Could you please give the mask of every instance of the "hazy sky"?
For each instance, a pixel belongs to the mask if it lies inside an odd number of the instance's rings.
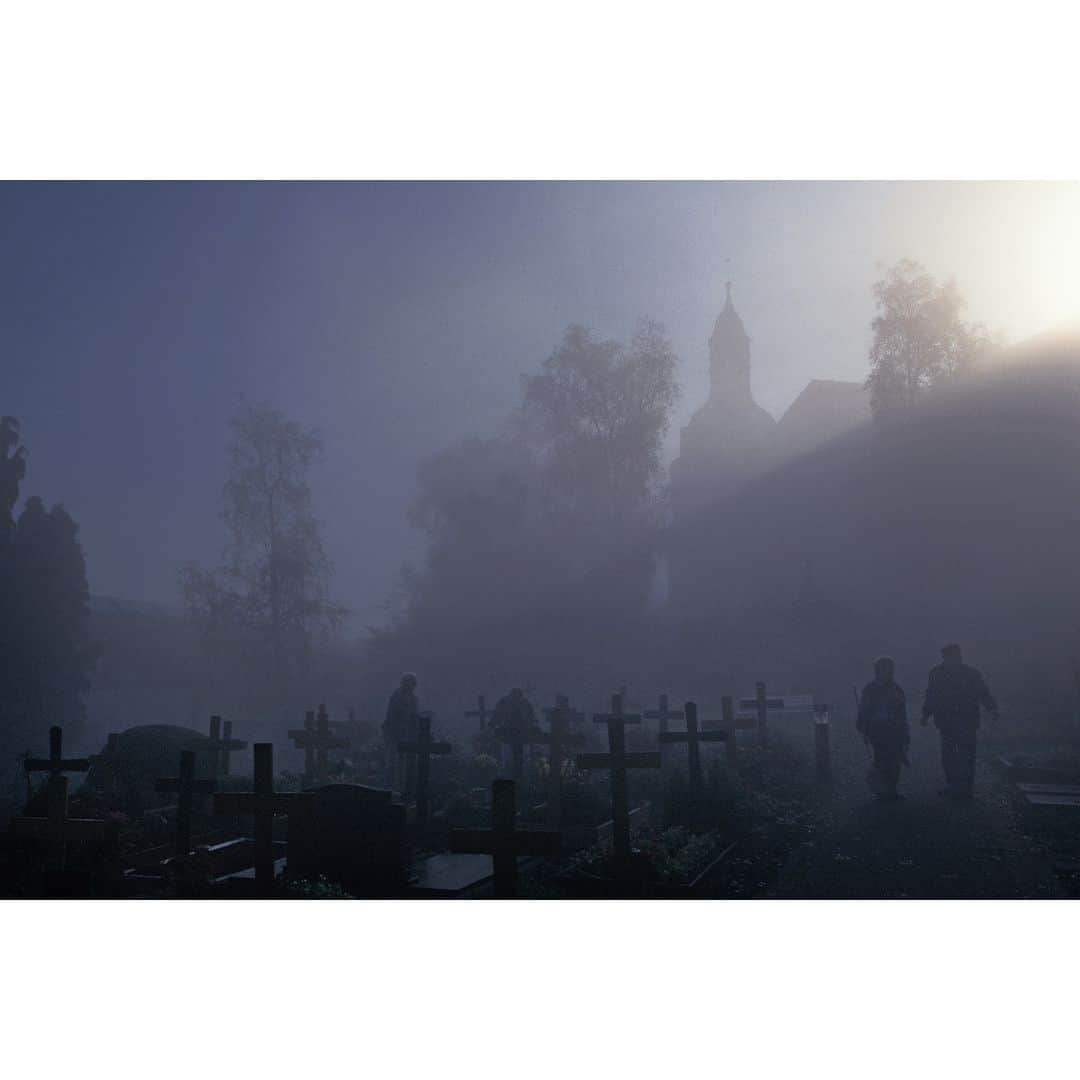
[[[779,416],[811,377],[864,379],[876,265],[911,255],[939,274],[955,274],[970,301],[970,314],[1015,340],[1080,316],[1080,186],[997,184],[6,184],[0,184],[0,413],[19,416],[31,458],[24,493],[64,502],[81,525],[93,593],[175,604],[175,570],[186,558],[216,562],[225,539],[220,515],[228,419],[242,397],[270,402],[323,433],[327,456],[318,481],[318,508],[335,568],[335,595],[363,620],[375,620],[401,560],[417,555],[417,540],[403,520],[419,458],[467,434],[490,432],[518,398],[521,374],[539,366],[570,322],[582,322],[604,335],[626,337],[643,314],[666,324],[681,362],[684,393],[678,424],[684,423],[706,393],[707,341],[728,277],[752,342],[754,391],[763,407]]]

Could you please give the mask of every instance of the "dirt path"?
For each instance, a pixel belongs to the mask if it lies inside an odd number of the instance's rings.
[[[1051,853],[1024,834],[1004,783],[983,759],[978,762],[974,803],[949,803],[937,793],[943,785],[938,758],[937,730],[914,728],[910,769],[905,769],[900,784],[906,800],[891,805],[873,802],[866,780],[867,758],[860,740],[842,730],[834,733],[833,784],[816,809],[813,834],[788,857],[771,887],[761,894],[765,898],[887,899],[896,898],[972,899],[977,898],[1053,898],[1066,896],[1055,874]]]

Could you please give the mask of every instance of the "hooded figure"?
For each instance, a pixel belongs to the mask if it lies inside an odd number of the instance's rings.
[[[897,791],[901,763],[906,763],[910,736],[904,690],[894,681],[895,664],[891,657],[880,657],[874,664],[875,678],[863,688],[858,707],[857,729],[868,741],[874,752],[873,784],[878,801],[894,801],[902,797]]]
[[[390,697],[382,730],[384,743],[385,783],[390,790],[408,791],[411,769],[403,768],[402,757],[398,748],[400,742],[416,737],[416,719],[419,712],[419,704],[416,688],[418,680],[415,674],[409,672],[402,676],[399,686]]]
[[[977,728],[980,722],[980,707],[985,708],[996,721],[999,708],[978,669],[963,664],[960,646],[952,643],[941,650],[943,662],[930,671],[922,712],[921,725],[925,726],[932,715],[941,735],[941,757],[947,785],[942,794],[949,798],[962,801],[970,800],[973,792]]]

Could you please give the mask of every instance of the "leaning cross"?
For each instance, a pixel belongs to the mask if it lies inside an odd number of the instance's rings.
[[[556,698],[556,706],[545,711],[549,718],[551,732],[542,736],[540,740],[549,746],[549,764],[546,817],[549,827],[558,828],[561,823],[562,772],[565,747],[585,744],[584,736],[570,731],[569,726],[572,719],[581,717],[581,713],[570,708],[567,696],[559,694]]]
[[[561,837],[558,832],[550,830],[515,830],[516,804],[515,781],[506,779],[496,779],[492,785],[492,825],[490,829],[456,829],[451,831],[451,850],[456,853],[492,855],[494,871],[494,891],[496,899],[513,899],[517,892],[517,857],[556,855],[560,851]]]
[[[465,710],[463,715],[467,719],[479,719],[479,729],[482,731],[486,728],[488,719],[493,713],[486,709],[485,696],[479,695],[477,699],[477,708]]]
[[[252,815],[255,820],[255,881],[259,890],[268,891],[275,880],[273,842],[273,818],[309,808],[315,795],[307,792],[275,793],[273,789],[273,745],[269,743],[255,743],[253,747],[254,761],[254,792],[231,792],[214,795],[214,812],[221,815]]]
[[[630,723],[641,723],[641,715],[625,715],[622,710],[622,696],[616,693],[612,697],[610,714],[594,714],[594,724],[606,724],[608,731],[609,753],[583,753],[577,756],[577,766],[583,770],[606,769],[610,771],[614,854],[617,862],[625,862],[630,853],[629,828],[629,810],[627,788],[627,770],[638,768],[661,768],[661,758],[659,752],[627,752],[625,746],[625,724]]]
[[[18,835],[40,836],[43,831],[47,841],[49,865],[62,869],[65,859],[68,834],[101,834],[106,828],[106,822],[87,819],[71,819],[67,817],[68,801],[68,779],[64,772],[87,772],[91,766],[88,758],[64,759],[62,755],[62,729],[58,726],[52,726],[49,734],[50,754],[46,759],[27,758],[23,761],[27,776],[34,772],[47,772],[49,776],[46,788],[47,818],[22,817],[13,820],[13,827]]]
[[[320,704],[318,714],[317,723],[312,730],[310,725],[312,713],[308,712],[306,716],[305,728],[301,730],[291,730],[288,734],[296,746],[305,748],[305,770],[310,773],[310,763],[311,753],[315,755],[317,780],[320,785],[328,784],[328,761],[327,754],[329,749],[343,749],[349,747],[349,739],[333,736],[330,730],[328,714],[324,704]]]
[[[452,746],[447,742],[437,742],[433,740],[431,728],[432,720],[431,714],[424,712],[417,717],[417,734],[415,739],[398,742],[399,753],[416,755],[417,761],[416,788],[416,823],[421,828],[426,827],[429,815],[430,789],[430,760],[433,755],[446,755],[452,753]]]
[[[668,720],[673,719],[684,719],[684,713],[680,710],[669,710],[668,704],[669,700],[667,694],[661,694],[659,698],[659,707],[655,710],[646,710],[643,715],[647,719],[659,721],[659,733],[661,745],[661,755],[663,761],[665,741],[663,737],[668,732]]]
[[[734,736],[723,729],[713,728],[706,730],[699,730],[696,702],[686,702],[684,708],[686,727],[685,732],[664,732],[659,735],[660,744],[667,744],[685,742],[687,746],[687,757],[690,789],[693,798],[700,798],[702,793],[702,776],[700,752],[700,742],[725,742]]]
[[[196,780],[194,774],[195,756],[192,750],[181,751],[179,776],[175,778],[166,778],[158,779],[155,785],[155,791],[162,793],[178,793],[175,826],[175,853],[179,856],[187,855],[191,848],[191,839],[193,798],[195,793],[212,794],[216,789],[216,779],[212,778]]]

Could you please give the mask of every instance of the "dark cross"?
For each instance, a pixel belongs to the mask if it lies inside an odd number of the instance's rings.
[[[452,746],[446,742],[434,742],[431,729],[432,718],[430,713],[424,712],[417,717],[417,734],[415,739],[399,742],[398,749],[401,754],[416,755],[417,761],[416,788],[416,822],[422,828],[426,827],[429,815],[430,761],[432,755],[446,755],[452,752]]]
[[[211,716],[208,739],[196,745],[194,749],[207,751],[210,756],[209,776],[229,775],[229,756],[231,751],[246,749],[247,742],[232,739],[232,721],[224,720],[224,732],[221,716]]]
[[[506,779],[496,779],[492,785],[492,825],[490,829],[456,829],[451,831],[451,850],[456,853],[487,854],[492,856],[494,871],[494,891],[496,899],[513,899],[517,892],[517,859],[521,856],[541,856],[558,854],[562,838],[558,832],[550,830],[515,830],[516,806],[515,781]]]
[[[196,780],[194,775],[195,759],[194,750],[181,751],[179,776],[175,778],[158,779],[155,785],[155,791],[162,793],[178,793],[175,826],[175,852],[179,857],[188,854],[191,849],[191,838],[193,799],[195,793],[212,794],[216,789],[216,778]]]
[[[102,774],[103,788],[107,795],[112,796],[116,794],[118,776],[120,763],[119,758],[119,735],[115,733],[110,733],[107,738],[107,742],[103,751],[88,758],[91,765]]]
[[[616,693],[612,698],[610,714],[594,714],[594,724],[607,724],[609,748],[608,754],[594,753],[577,755],[577,766],[583,770],[606,769],[610,771],[614,851],[617,862],[626,862],[630,853],[629,828],[629,812],[626,770],[637,768],[661,768],[661,758],[659,752],[639,752],[627,753],[625,746],[625,724],[630,723],[641,723],[641,715],[625,715],[622,711],[622,696]]]
[[[543,744],[546,740],[542,732],[534,728],[528,731],[523,731],[513,726],[507,730],[503,731],[500,736],[501,741],[511,746],[512,750],[512,764],[513,778],[520,781],[524,775],[525,747],[531,745]]]
[[[18,817],[13,823],[19,835],[46,836],[49,866],[62,870],[65,860],[68,835],[102,834],[107,824],[101,821],[68,819],[68,782],[65,772],[87,772],[90,767],[89,759],[64,759],[62,755],[62,729],[58,726],[52,726],[49,735],[49,755],[48,759],[26,758],[23,762],[28,779],[32,772],[45,772],[49,774],[46,787],[47,818]]]
[[[49,734],[49,757],[44,759],[36,758],[25,758],[24,763],[24,768],[27,774],[35,772],[48,772],[51,779],[67,772],[88,772],[90,767],[90,762],[88,758],[64,759],[62,755],[62,729],[58,726],[51,726]]]
[[[304,725],[303,729],[290,729],[287,733],[297,749],[304,748],[304,776],[311,776],[314,772],[314,745],[312,741],[315,731],[315,710],[307,710],[305,714]]]
[[[665,743],[663,736],[668,730],[668,719],[684,719],[684,713],[679,710],[669,710],[667,694],[661,694],[659,698],[659,707],[655,710],[646,710],[643,715],[647,719],[658,719],[662,761],[665,755],[664,750]]]
[[[314,752],[316,762],[317,782],[321,785],[328,784],[328,750],[333,749],[343,749],[349,747],[349,739],[335,736],[330,731],[328,714],[325,705],[320,704],[318,714],[317,723],[313,731],[306,727],[303,731],[290,731],[289,735],[297,746],[303,746],[305,750]],[[311,717],[310,711],[306,716]],[[306,768],[308,760],[306,755]]]
[[[755,684],[755,701],[759,742],[763,745],[767,745],[768,741],[767,722],[768,706],[765,683],[760,681]]]
[[[561,694],[556,696],[556,706],[545,711],[549,719],[551,732],[541,736],[541,741],[549,745],[549,767],[546,816],[548,825],[557,829],[561,823],[562,771],[565,747],[583,745],[585,741],[583,735],[570,732],[569,727],[571,721],[575,716],[580,717],[581,713],[570,708],[568,698]]]
[[[275,793],[273,789],[273,746],[269,743],[255,743],[253,747],[254,761],[254,792],[232,792],[217,794],[214,799],[215,813],[223,815],[249,815],[255,818],[255,882],[260,891],[268,891],[275,881],[273,842],[273,817],[309,809],[315,795],[305,792]]]
[[[693,702],[686,702],[684,708],[686,728],[685,732],[666,732],[659,735],[660,742],[669,744],[683,742],[687,743],[687,755],[690,792],[694,798],[700,798],[703,790],[700,750],[700,742],[725,742],[734,735],[720,729],[700,730],[698,724],[697,705]]]
[[[465,710],[464,715],[465,719],[479,719],[479,729],[482,731],[486,728],[488,719],[493,713],[486,709],[485,696],[479,695],[477,699],[477,708],[473,709]]]
[[[723,696],[721,700],[722,716],[722,727],[729,735],[726,744],[728,765],[733,768],[737,761],[737,739],[736,722],[733,701],[731,696]]]

